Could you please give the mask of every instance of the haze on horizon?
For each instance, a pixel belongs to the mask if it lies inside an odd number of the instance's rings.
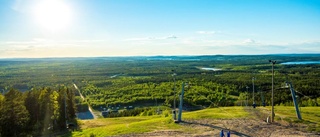
[[[314,0],[200,0],[190,0],[186,1],[178,0],[65,0],[0,0],[0,58],[25,57],[31,58],[36,57],[83,57],[106,56],[139,56],[162,55],[180,55],[253,54],[300,53],[320,53],[320,0]]]

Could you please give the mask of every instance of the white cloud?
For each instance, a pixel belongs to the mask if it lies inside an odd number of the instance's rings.
[[[210,35],[218,33],[215,31],[198,31],[195,33],[201,34],[205,34]]]
[[[227,39],[218,39],[198,37],[179,37],[179,39],[173,35],[160,37],[151,37],[128,39],[124,41],[91,40],[76,40],[56,41],[48,39],[39,38],[35,38],[29,41],[10,41],[0,42],[0,57],[56,57],[79,56],[121,56],[144,55],[197,55],[220,54],[263,54],[286,53],[320,53],[320,42],[318,41],[294,43],[289,44],[287,43],[262,43],[252,39],[237,39],[233,40]]]
[[[39,38],[34,38],[33,41],[38,42],[43,42],[47,41],[47,39]]]
[[[142,37],[140,38],[133,38],[125,39],[125,41],[143,41],[155,39],[151,37]]]
[[[178,37],[174,35],[169,36],[165,37],[165,39],[177,39]]]
[[[160,40],[175,39],[179,38],[178,37],[174,35],[169,35],[171,36],[157,37],[144,37],[132,38],[126,39],[123,41],[147,41]]]
[[[252,39],[247,39],[242,42],[245,44],[256,44],[256,41]]]

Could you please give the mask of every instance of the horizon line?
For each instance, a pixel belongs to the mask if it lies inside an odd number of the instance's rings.
[[[50,59],[75,58],[117,58],[134,57],[155,57],[159,56],[164,57],[183,57],[190,56],[188,57],[199,56],[255,56],[272,55],[309,55],[315,55],[319,54],[320,56],[320,53],[273,53],[271,54],[205,54],[193,55],[189,54],[183,55],[128,55],[110,56],[59,56],[53,57],[55,56],[49,57],[51,56],[45,57],[0,57],[0,59]]]

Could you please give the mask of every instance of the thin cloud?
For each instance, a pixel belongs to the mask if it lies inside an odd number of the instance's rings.
[[[32,41],[5,41],[7,42],[2,42],[2,44],[7,45],[24,45],[35,44],[38,42]]]
[[[72,40],[70,41],[64,41],[66,42],[70,42],[73,43],[71,42],[76,43],[92,43],[101,42],[105,42],[105,40]]]
[[[143,37],[141,38],[131,38],[124,40],[127,41],[143,41],[155,39],[151,37]]]
[[[175,39],[179,38],[178,37],[174,35],[169,35],[171,36],[157,37],[147,37],[133,38],[126,39],[123,41],[147,41],[160,40]]]
[[[30,13],[32,10],[33,4],[37,1],[25,0],[14,0],[14,1],[11,6],[10,8],[15,11],[21,13]]]
[[[30,45],[47,44],[71,44],[88,43],[92,43],[105,42],[105,40],[66,40],[56,41],[48,39],[38,38],[34,38],[33,40],[23,41],[6,41],[0,42],[1,45]]]
[[[203,34],[210,35],[218,33],[215,31],[198,31],[195,33],[199,34]]]
[[[242,42],[245,44],[256,44],[256,41],[252,39],[247,39]]]
[[[39,38],[34,38],[33,41],[39,42],[43,42],[47,41],[47,39]]]
[[[165,38],[166,39],[177,39],[178,37],[174,35],[172,35]]]

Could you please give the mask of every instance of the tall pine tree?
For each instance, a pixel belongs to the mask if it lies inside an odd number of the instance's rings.
[[[22,136],[21,132],[22,133],[26,130],[27,124],[29,120],[29,114],[25,106],[24,105],[24,100],[21,92],[12,89],[7,93],[5,94],[5,98],[1,107],[0,118],[1,122],[0,127],[1,125],[1,136]]]

